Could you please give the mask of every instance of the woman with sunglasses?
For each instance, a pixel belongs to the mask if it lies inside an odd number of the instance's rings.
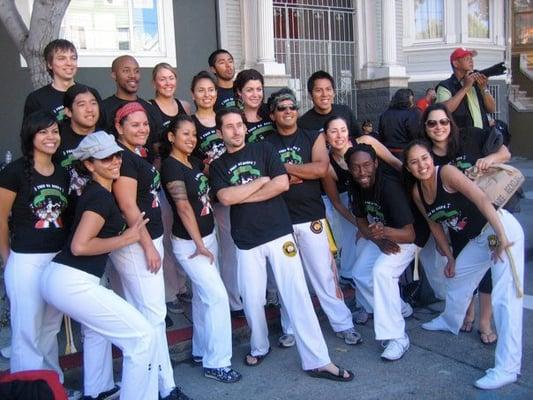
[[[348,190],[351,183],[351,175],[344,159],[345,152],[357,143],[363,143],[371,145],[375,150],[378,156],[396,170],[400,172],[402,165],[401,161],[392,155],[388,149],[372,136],[364,135],[354,138],[350,136],[347,121],[341,116],[332,116],[325,122],[324,129],[326,140],[330,148],[329,155],[330,163],[327,175],[321,180],[322,186],[334,208],[332,211],[334,220],[339,221],[339,233],[335,234],[338,246],[341,250],[340,267],[339,275],[341,279],[354,285],[352,268],[355,261],[355,243],[357,231],[355,217],[350,210],[350,202]]]
[[[234,82],[234,90],[242,106],[245,115],[247,131],[246,139],[247,143],[253,143],[264,140],[270,134],[275,130],[272,122],[268,116],[268,110],[263,102],[264,96],[263,85],[264,87],[264,79],[261,73],[254,69],[248,69],[239,72]]]
[[[524,233],[518,221],[506,210],[496,211],[489,199],[478,186],[453,165],[434,166],[430,144],[418,139],[407,146],[404,153],[404,172],[408,187],[419,210],[425,215],[437,245],[448,259],[444,271],[448,278],[445,309],[438,317],[422,325],[424,329],[449,331],[457,335],[462,324],[463,318],[474,290],[487,270],[491,270],[493,284],[492,301],[495,323],[499,338],[496,346],[495,367],[487,370],[486,375],[475,382],[475,386],[482,389],[495,389],[516,381],[521,365],[522,308],[523,298],[517,296],[511,270],[512,257],[519,281],[523,283],[524,263]],[[456,256],[450,247],[442,226],[448,227],[452,248],[457,243],[467,243]]]
[[[445,106],[439,102],[428,107],[423,114],[422,119],[424,137],[430,141],[435,165],[443,165],[450,164],[455,166],[463,172],[470,167],[474,165],[483,170],[488,169],[492,164],[508,162],[511,154],[505,145],[501,145],[497,150],[489,154],[484,149],[488,135],[484,130],[473,127],[459,131],[451,115]],[[491,327],[491,319],[492,315],[490,294],[492,290],[491,275],[487,272],[479,285],[480,312],[479,333],[481,342],[485,344],[492,344],[498,339]],[[461,328],[461,332],[472,332],[475,314],[475,304],[473,300],[468,309]],[[466,243],[456,242],[456,246],[453,250],[455,255],[459,254]]]
[[[241,375],[231,368],[232,345],[231,336],[231,321],[228,297],[217,267],[218,246],[214,228],[214,222],[210,200],[210,190],[207,177],[203,173],[203,163],[191,155],[197,143],[196,131],[192,118],[188,116],[180,116],[169,126],[169,132],[162,142],[162,153],[163,159],[161,171],[162,183],[168,199],[172,200],[171,205],[173,217],[172,234],[172,243],[174,255],[191,279],[193,295],[192,301],[193,315],[193,357],[201,359],[205,376],[221,382],[232,383],[240,380]]]
[[[142,214],[149,219],[149,223],[141,228],[139,241],[112,252],[110,258],[121,279],[126,300],[141,312],[156,331],[156,367],[158,371],[159,390],[162,400],[181,399],[187,398],[175,384],[168,348],[165,323],[166,309],[163,272],[161,268],[163,253],[163,230],[158,193],[160,189],[160,175],[154,166],[140,156],[138,151],[148,140],[150,128],[146,112],[140,103],[132,102],[126,104],[117,110],[115,116],[115,127],[118,133],[119,144],[124,151],[119,177],[113,184],[113,193],[122,212],[129,226],[133,226]]]
[[[57,337],[61,324],[62,314],[53,306],[46,303],[39,291],[39,285],[43,271],[64,244],[67,234],[63,221],[63,215],[68,203],[67,196],[69,183],[68,172],[52,160],[60,144],[60,135],[55,116],[51,112],[37,111],[25,117],[20,134],[22,157],[7,165],[0,173],[0,255],[5,269],[4,276],[6,291],[10,301],[10,318],[12,337],[10,365],[11,372],[42,369],[55,370],[63,382],[63,374],[59,365]]]
[[[149,221],[140,216],[130,228],[125,229],[125,222],[111,192],[113,181],[119,177],[123,149],[118,146],[112,136],[102,130],[87,135],[71,153],[73,159],[82,161],[81,167],[91,178],[78,201],[71,233],[62,250],[45,269],[41,281],[41,291],[46,301],[82,324],[84,355],[84,394],[86,399],[115,398],[120,393],[120,399],[157,399],[157,372],[149,367],[154,361],[156,336],[150,324],[136,309],[112,291],[99,284],[104,271],[109,252],[139,241],[141,228]],[[111,343],[121,349],[123,354],[123,368],[121,389],[114,384]]]

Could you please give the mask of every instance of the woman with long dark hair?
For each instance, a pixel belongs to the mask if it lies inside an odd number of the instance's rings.
[[[472,127],[459,130],[445,105],[438,103],[428,107],[422,115],[421,124],[423,135],[430,143],[435,165],[439,166],[449,164],[453,165],[463,172],[470,167],[474,165],[483,171],[488,169],[492,164],[508,162],[511,155],[505,144],[487,151],[485,143],[488,137],[487,133],[479,128]],[[490,294],[492,290],[491,274],[487,272],[480,283],[479,290],[480,313],[479,332],[482,343],[491,345],[498,339],[491,327],[491,319],[492,315]],[[465,315],[461,331],[466,332],[472,332],[475,315],[475,303],[472,301]],[[466,242],[461,243],[457,242],[453,250],[455,255],[459,254]]]
[[[46,303],[40,293],[39,288],[42,272],[65,243],[67,232],[63,222],[63,213],[67,206],[68,174],[64,168],[54,163],[52,159],[60,144],[59,131],[55,116],[51,112],[37,111],[28,115],[24,121],[21,132],[21,143],[22,157],[7,165],[0,175],[0,252],[5,270],[4,276],[7,294],[10,300],[12,341],[10,363],[11,372],[28,370],[49,369],[54,370],[59,374],[61,382],[63,377],[58,358],[58,346],[56,336],[60,329],[62,314],[54,307]]]
[[[495,367],[488,370],[485,376],[475,382],[476,387],[483,389],[494,389],[516,381],[521,365],[522,308],[523,298],[516,295],[514,278],[511,269],[515,268],[519,280],[523,283],[524,265],[524,233],[518,221],[506,210],[497,211],[484,192],[453,165],[435,166],[431,151],[431,145],[424,141],[417,140],[406,146],[404,157],[404,172],[416,205],[426,218],[437,245],[448,259],[444,271],[448,278],[445,309],[440,316],[422,325],[425,330],[442,330],[457,334],[461,327],[465,313],[473,293],[486,271],[490,269],[493,282],[492,301],[495,323],[499,338],[496,346]],[[467,243],[457,256],[451,250],[442,226],[448,227],[452,248],[458,243]]]

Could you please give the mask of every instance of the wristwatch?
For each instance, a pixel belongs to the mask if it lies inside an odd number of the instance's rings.
[[[486,89],[483,89],[483,93],[486,94],[490,94],[490,90],[488,88],[484,88]]]

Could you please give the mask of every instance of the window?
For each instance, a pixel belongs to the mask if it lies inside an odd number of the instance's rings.
[[[526,48],[531,49],[533,46],[533,2],[526,0],[514,0],[513,5],[514,26],[513,39],[513,50],[518,50]]]
[[[104,65],[108,66],[116,56],[127,53],[136,57],[141,67],[151,67],[158,62],[165,61],[176,66],[172,0],[72,0],[68,8],[61,25],[60,37],[68,39],[76,45],[80,56],[79,63],[81,67],[100,67]]]
[[[414,4],[415,8],[415,40],[428,40],[443,39],[444,11],[443,0],[415,0]]]
[[[480,39],[489,39],[489,0],[468,0],[468,34],[469,38]]]

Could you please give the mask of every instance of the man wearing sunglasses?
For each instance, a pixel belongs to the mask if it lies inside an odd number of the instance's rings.
[[[459,128],[474,127],[485,129],[489,128],[487,114],[495,112],[496,108],[495,101],[488,88],[488,78],[484,75],[474,70],[474,66],[473,57],[477,56],[477,51],[463,48],[457,48],[450,56],[450,62],[454,73],[447,79],[440,82],[437,86],[437,98],[436,102],[444,103],[453,116],[455,121]]]
[[[318,132],[297,127],[298,107],[296,99],[291,89],[285,88],[271,94],[268,103],[270,117],[276,126],[276,131],[266,139],[273,145],[289,176],[289,190],[283,194],[290,215],[296,241],[304,267],[321,305],[338,337],[343,338],[346,344],[353,345],[361,343],[361,337],[355,330],[351,313],[346,305],[337,280],[335,262],[330,251],[327,235],[327,225],[324,205],[321,194],[320,179],[324,177],[329,167],[329,159],[324,136]],[[293,334],[291,323],[283,306],[281,310],[283,332],[285,337]],[[279,342],[284,343],[284,337]]]

